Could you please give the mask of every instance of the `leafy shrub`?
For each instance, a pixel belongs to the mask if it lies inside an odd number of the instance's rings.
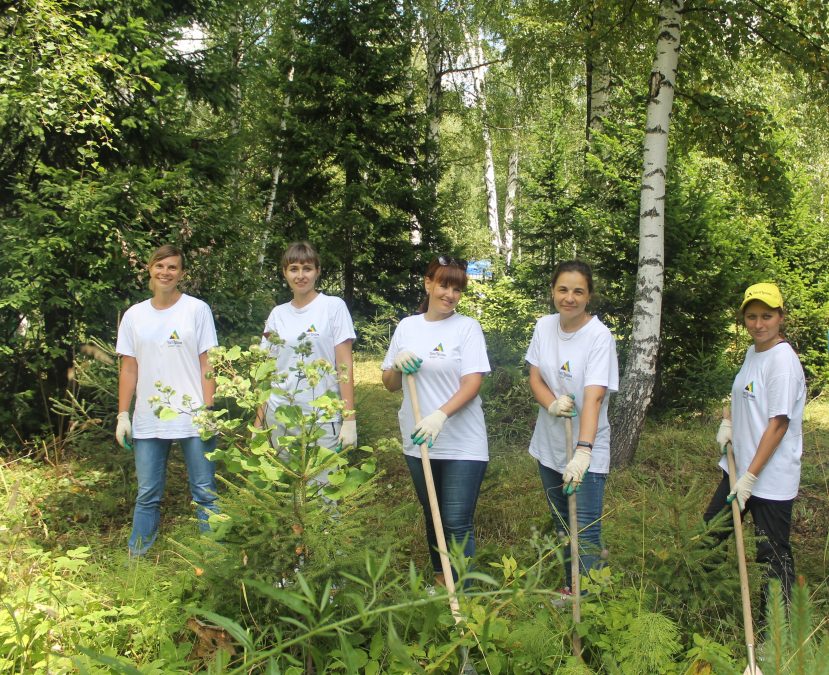
[[[0,464],[0,484],[6,488],[5,501],[0,510],[0,671],[14,673],[45,673],[72,672],[79,667],[90,673],[109,672],[97,667],[94,659],[83,654],[84,650],[100,654],[119,664],[139,664],[143,673],[162,673],[183,667],[191,644],[175,638],[184,621],[178,601],[182,581],[179,575],[149,567],[122,567],[120,560],[109,569],[97,561],[90,546],[48,550],[34,540],[34,536],[51,531],[40,507],[64,489],[33,463],[17,461],[12,474]],[[16,474],[22,477],[9,483],[5,476]],[[132,654],[129,660],[120,655]]]
[[[540,314],[535,300],[524,293],[510,277],[502,276],[494,282],[484,282],[470,281],[468,288],[459,305],[459,311],[477,319],[480,323],[487,339],[487,349],[492,366],[520,366],[532,335],[536,320]]]
[[[192,547],[193,564],[205,570],[200,595],[214,610],[235,616],[242,600],[255,623],[272,621],[272,601],[258,589],[295,583],[299,569],[308,580],[330,576],[335,568],[346,568],[358,549],[360,522],[356,515],[371,493],[371,482],[376,468],[370,447],[335,452],[319,444],[324,425],[344,409],[344,402],[330,392],[319,391],[319,381],[336,372],[326,360],[309,360],[310,343],[304,342],[295,348],[300,358],[293,370],[298,371],[297,388],[289,390],[284,384],[288,374],[275,371],[276,359],[256,344],[244,352],[240,347],[212,349],[209,357],[214,372],[217,400],[226,402],[213,411],[202,409],[174,410],[169,407],[172,391],[165,387],[155,401],[161,418],[192,413],[204,436],[218,435],[218,446],[212,457],[223,462],[226,490],[219,498],[221,513],[209,516],[215,539],[221,546]],[[254,421],[273,391],[278,391],[287,402],[274,410],[275,425],[254,426]],[[307,414],[296,402],[299,393],[308,389],[319,395],[311,402],[312,410]],[[317,478],[320,473],[330,471],[325,485]]]

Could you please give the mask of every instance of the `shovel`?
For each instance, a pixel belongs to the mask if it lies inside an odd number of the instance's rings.
[[[578,532],[577,501],[575,489],[568,496],[568,523],[570,538],[571,585],[574,628],[572,636],[573,652],[575,657],[580,660],[582,652],[581,640],[577,627],[580,622],[580,578],[578,544]],[[572,418],[564,418],[565,430],[566,454],[568,463],[573,457],[573,441]]]
[[[739,572],[744,629],[748,660],[748,664],[744,671],[743,675],[762,675],[762,670],[756,665],[754,635],[750,599],[750,592],[743,537],[742,522],[738,500],[734,499],[731,503]],[[732,446],[730,441],[726,447],[729,480],[729,484],[732,491],[736,482],[736,469]]]
[[[435,532],[442,570],[444,577],[449,598],[450,609],[456,625],[464,621],[460,611],[451,565],[448,556],[440,511],[429,457],[427,444],[423,443],[420,447],[422,464],[430,508],[433,526]],[[421,415],[416,383],[413,375],[406,375],[412,409],[414,415],[415,423],[420,423]],[[468,660],[468,655],[466,647],[461,647],[462,665],[461,671],[462,675],[477,675],[477,672]]]

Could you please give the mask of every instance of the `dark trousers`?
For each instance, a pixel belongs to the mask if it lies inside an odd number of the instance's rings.
[[[451,547],[452,540],[460,543],[465,541],[464,556],[468,558],[474,555],[475,545],[473,519],[480,489],[488,463],[484,461],[430,459],[430,463],[447,547]],[[436,572],[442,572],[435,531],[433,524],[421,459],[417,457],[405,456],[417,495],[423,509],[425,519],[427,540],[433,567]],[[457,580],[457,573],[453,568],[453,577]]]
[[[793,558],[789,539],[790,535],[793,500],[777,501],[750,496],[742,515],[747,511],[751,513],[755,529],[756,541],[756,561],[764,566],[764,579],[759,616],[760,624],[765,621],[769,579],[779,579],[786,602],[789,602],[791,588],[795,575]],[[725,508],[732,508],[725,500],[730,492],[728,474],[723,470],[723,477],[714,494],[704,515],[705,522],[709,521]],[[727,531],[722,534],[723,539],[729,535]]]

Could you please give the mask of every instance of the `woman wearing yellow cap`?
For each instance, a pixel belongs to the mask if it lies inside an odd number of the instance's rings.
[[[707,522],[736,498],[742,513],[747,509],[751,513],[757,536],[757,562],[764,564],[766,578],[779,578],[787,600],[794,577],[794,566],[789,539],[793,501],[797,494],[800,480],[802,445],[802,421],[806,395],[804,372],[797,355],[781,333],[784,317],[782,296],[777,286],[771,283],[758,283],[747,288],[740,309],[745,327],[753,341],[732,387],[730,413],[726,410],[716,438],[724,453],[726,444],[732,442],[736,465],[737,479],[734,490],[730,490],[725,455],[720,461],[723,477],[705,513]],[[761,616],[765,615],[767,589],[764,583],[761,606]]]

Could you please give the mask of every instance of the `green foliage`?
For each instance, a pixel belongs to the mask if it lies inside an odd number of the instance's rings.
[[[123,557],[108,565],[89,545],[49,550],[34,539],[40,532],[60,534],[62,523],[68,517],[78,526],[76,507],[85,502],[92,490],[84,490],[82,474],[60,481],[34,463],[19,459],[20,463],[0,464],[0,484],[3,488],[0,520],[0,671],[12,673],[69,672],[79,666],[92,673],[110,672],[98,668],[82,653],[85,649],[107,655],[117,663],[137,663],[147,674],[172,672],[183,665],[191,645],[175,639],[175,632],[182,628],[183,620],[178,601],[182,580],[167,569],[156,576],[153,568],[123,567]],[[108,487],[106,482],[86,479],[97,491]],[[99,522],[87,522],[87,527],[97,527]],[[129,661],[118,654],[133,654]]]
[[[477,319],[480,323],[487,340],[487,350],[492,365],[511,367],[520,365],[534,328],[536,319],[540,316],[536,302],[531,298],[508,276],[502,276],[493,282],[483,282],[471,281],[459,305],[459,311]]]
[[[826,618],[816,626],[813,617],[813,605],[806,585],[801,577],[792,589],[791,604],[787,612],[780,584],[775,580],[769,584],[768,623],[759,661],[763,671],[769,675],[781,675],[788,673],[799,675],[825,674],[829,672],[829,639],[825,630]]]
[[[361,547],[358,514],[366,504],[376,467],[369,447],[337,452],[319,444],[324,425],[344,409],[342,400],[318,388],[322,378],[336,373],[326,360],[309,360],[310,342],[294,347],[299,358],[292,368],[297,374],[296,390],[284,386],[288,373],[275,372],[275,360],[269,351],[252,344],[249,350],[217,348],[210,351],[218,401],[226,401],[215,410],[173,410],[168,406],[171,393],[164,386],[154,402],[160,415],[192,414],[205,436],[218,434],[218,447],[212,456],[224,466],[226,490],[219,498],[221,513],[210,516],[215,539],[222,547],[195,548],[189,553],[204,572],[202,591],[215,611],[226,612],[239,606],[239,592],[244,596],[248,612],[253,613],[254,623],[273,620],[272,599],[259,588],[293,584],[300,569],[309,581],[330,577],[335,569],[347,569]],[[273,410],[274,425],[253,423],[274,391],[284,397],[285,403]],[[310,389],[315,397],[307,413],[297,402],[297,395]],[[271,337],[277,348],[285,348],[277,336]],[[330,471],[325,482],[318,477]]]
[[[634,574],[638,584],[654,596],[653,607],[669,616],[687,631],[706,634],[718,628],[724,619],[720,609],[738,594],[736,575],[732,572],[737,565],[725,560],[729,540],[719,537],[728,526],[727,511],[706,525],[700,516],[698,502],[699,485],[692,479],[682,492],[667,489],[662,479],[657,474],[645,489],[654,493],[653,499],[642,498],[633,504],[621,506],[618,516],[637,545],[625,547],[614,556],[614,564]]]
[[[589,649],[596,649],[601,662],[612,671],[631,675],[648,672],[672,673],[677,672],[676,657],[680,650],[679,629],[676,623],[663,614],[648,609],[648,600],[637,588],[622,588],[614,591],[613,587],[616,582],[609,568],[605,568],[600,571],[591,573],[590,580],[583,586],[586,593],[595,593],[596,599],[583,604],[582,625],[577,628],[584,639]]]
[[[527,385],[523,361],[539,313],[537,304],[510,276],[501,276],[493,282],[483,282],[471,281],[459,305],[460,311],[475,318],[480,322],[485,335],[492,374],[484,380],[481,394],[484,404],[490,438],[505,441],[523,437],[529,424],[528,415],[534,409],[532,397]]]
[[[411,304],[418,290],[410,274],[421,254],[409,239],[413,218],[420,224],[424,252],[438,241],[429,195],[417,189],[424,170],[413,160],[422,134],[423,117],[416,113],[409,77],[413,45],[407,38],[413,16],[388,0],[367,3],[338,0],[328,3],[298,2],[289,50],[281,55],[280,72],[294,71],[292,79],[282,84],[288,100],[282,126],[276,133],[284,178],[277,187],[277,201],[289,207],[275,214],[274,223],[282,238],[312,238],[320,250],[325,265],[339,269],[343,297],[351,307],[368,311],[368,292],[395,303]]]

